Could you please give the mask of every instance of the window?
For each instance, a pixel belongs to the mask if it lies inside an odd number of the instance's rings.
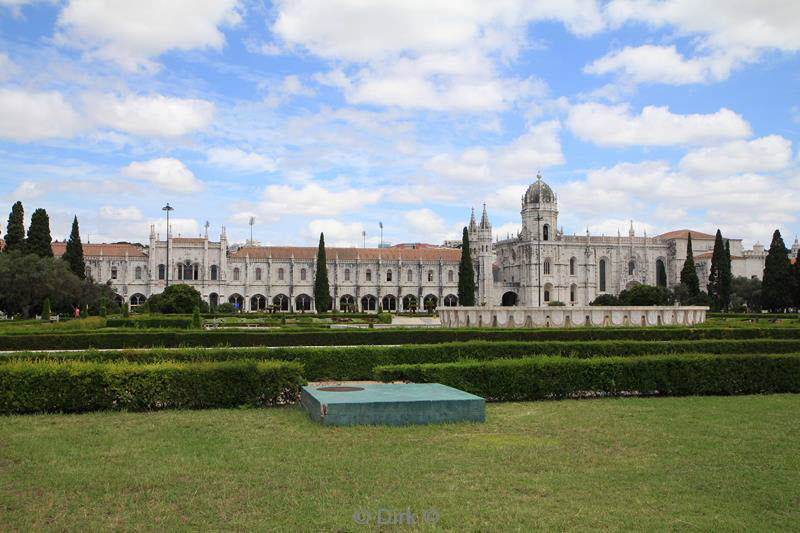
[[[433,270],[428,270],[427,275],[427,281],[429,282],[433,282],[434,280],[434,274]]]
[[[283,281],[284,279],[285,272],[283,268],[279,268],[278,271],[278,277],[279,281]]]
[[[112,279],[116,280],[118,276],[118,272],[116,267],[112,267],[111,270],[111,279]]]
[[[141,280],[142,278],[142,268],[139,266],[138,265],[135,269],[135,280]]]
[[[629,275],[633,275],[635,270],[635,263],[632,259],[628,264],[628,273]]]
[[[307,272],[305,268],[302,268],[300,274],[301,281],[305,281],[306,280]]]
[[[407,272],[407,280],[408,282],[412,282],[413,280],[413,272],[410,268]]]
[[[344,280],[346,281],[350,281],[350,269],[345,269],[344,274]]]
[[[259,281],[262,279],[262,272],[261,268],[256,268],[255,273],[255,278],[258,282]]]
[[[234,268],[233,273],[233,280],[237,281],[240,280],[240,269],[238,268]]]
[[[599,289],[602,293],[606,291],[606,261],[603,259],[601,259],[599,265]]]
[[[545,259],[543,267],[544,273],[544,275],[549,275],[551,272],[551,265],[549,257],[548,259]]]
[[[662,287],[666,287],[667,285],[666,273],[665,266],[663,260],[659,259],[656,262],[656,280],[657,286]]]
[[[392,280],[392,271],[390,268],[386,273],[386,280],[387,282],[391,282]]]
[[[144,295],[138,293],[131,296],[131,306],[140,306],[144,304],[146,300],[144,296]]]
[[[159,264],[158,269],[158,279],[160,280],[164,280],[165,278],[166,269],[164,264]]]
[[[545,242],[549,240],[549,225],[545,224],[542,228],[542,238]]]
[[[370,282],[372,279],[372,273],[370,269],[367,269],[365,275],[365,277],[366,281]]]
[[[397,311],[397,298],[393,295],[390,294],[383,297],[382,302],[382,309],[385,311]]]
[[[377,299],[371,295],[367,295],[361,298],[362,311],[375,311],[377,306]]]
[[[455,295],[449,294],[451,295],[447,295],[444,299],[444,306],[446,307],[450,307],[457,306],[457,302],[458,302],[457,298]]]
[[[572,257],[570,260],[569,265],[569,272],[571,276],[575,276],[576,258]]]
[[[218,280],[218,268],[215,264],[210,267],[210,279],[213,280]]]
[[[545,302],[549,302],[550,300],[550,291],[548,290],[544,290],[544,300]]]
[[[449,269],[447,279],[448,277],[448,282],[453,282],[454,280],[454,275],[453,270],[450,270]]]
[[[575,285],[572,285],[570,288],[570,302],[574,302],[573,303],[576,301],[576,289]]]

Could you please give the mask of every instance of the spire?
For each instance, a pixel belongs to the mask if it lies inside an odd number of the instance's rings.
[[[630,222],[629,236],[632,237],[634,237],[635,233],[634,231],[632,219]]]
[[[487,211],[485,202],[483,205],[483,209],[481,221],[480,226],[481,229],[489,229],[490,225]]]
[[[470,221],[469,226],[469,231],[474,231],[477,229],[477,225],[475,217],[474,207],[473,206],[471,213]]]

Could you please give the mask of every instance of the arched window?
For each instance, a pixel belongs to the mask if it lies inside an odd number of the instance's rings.
[[[135,307],[143,305],[145,303],[146,299],[142,294],[137,293],[133,295],[132,294],[130,302],[132,307]]]
[[[302,294],[297,297],[295,302],[296,306],[295,310],[302,311],[311,311],[311,301],[312,301],[311,297],[305,294]]]
[[[427,275],[427,281],[429,282],[433,282],[434,280],[434,274],[433,270],[428,270]]]
[[[377,301],[375,297],[371,295],[367,295],[362,297],[361,301],[362,311],[376,311]]]
[[[453,307],[458,305],[458,300],[456,296],[451,294],[448,295],[444,297],[444,306],[447,307]]]
[[[667,282],[665,266],[663,260],[659,259],[656,262],[656,280],[657,286],[662,287],[667,287]]]
[[[240,270],[238,267],[233,269],[233,280],[236,281],[240,280]]]
[[[632,260],[630,260],[628,264],[628,273],[629,275],[633,275],[635,270],[635,262]]]
[[[256,268],[255,273],[255,278],[258,282],[259,281],[262,279],[262,272],[261,268]]]
[[[412,282],[413,280],[413,272],[410,268],[407,272],[407,280],[408,282]]]
[[[545,224],[542,228],[542,238],[545,242],[549,240],[549,225]]]
[[[305,281],[306,280],[307,272],[305,268],[302,268],[300,274],[301,281]]]
[[[391,282],[392,280],[392,271],[390,268],[386,273],[386,280],[387,282]]]
[[[250,311],[262,311],[266,309],[266,298],[260,294],[256,294],[251,297],[250,304]]]
[[[212,308],[215,309],[218,307],[219,303],[219,295],[213,292],[209,294],[209,303]]]
[[[571,276],[575,276],[576,263],[576,259],[577,258],[573,257],[570,259],[569,266],[569,272]]]
[[[371,282],[372,278],[372,273],[370,269],[367,269],[365,273],[365,277],[366,281]]]
[[[142,278],[142,268],[139,266],[138,265],[135,269],[135,280],[141,280]]]
[[[283,281],[285,276],[285,273],[284,268],[279,268],[278,271],[278,277],[279,281]]]
[[[602,293],[606,291],[606,263],[605,259],[601,259],[599,263],[599,289]]]
[[[383,297],[382,302],[382,309],[385,311],[397,311],[397,298],[393,295],[390,294]]]
[[[210,279],[215,281],[218,280],[218,269],[217,265],[212,265],[210,268]]]
[[[166,268],[164,264],[159,264],[158,267],[158,279],[160,280],[164,280],[165,278]]]
[[[273,299],[273,305],[276,310],[283,311],[289,311],[289,300],[287,296],[283,294],[277,294]]]
[[[549,302],[550,300],[550,291],[548,290],[544,290],[544,302]]]
[[[576,300],[576,287],[575,285],[571,285],[570,290],[570,302],[574,303]]]
[[[199,272],[200,268],[198,263],[195,263],[192,268],[192,273],[193,277],[191,278],[194,280],[198,280],[199,278]]]
[[[344,272],[344,280],[346,281],[350,281],[350,270],[348,267]]]
[[[454,275],[453,270],[449,270],[448,273],[448,282],[453,282],[454,280]]]
[[[404,310],[409,311],[416,311],[417,307],[417,298],[413,295],[408,295],[403,298],[403,306]]]
[[[551,271],[551,263],[549,258],[546,258],[544,262],[543,267],[544,275],[550,275]]]
[[[118,276],[118,272],[116,267],[112,267],[111,270],[111,279],[112,279],[116,280]]]
[[[423,300],[423,309],[431,314],[436,309],[438,302],[438,298],[433,295],[427,295]]]
[[[355,301],[352,295],[343,295],[340,299],[339,306],[339,310],[347,312],[351,312],[355,311]]]

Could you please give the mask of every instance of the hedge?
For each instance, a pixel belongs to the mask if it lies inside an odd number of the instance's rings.
[[[186,318],[160,317],[134,318],[110,318],[106,320],[106,327],[139,328],[157,328],[188,329],[192,327],[192,318]]]
[[[192,346],[204,347],[225,346],[324,346],[424,344],[478,340],[495,341],[580,341],[603,340],[640,340],[663,341],[710,339],[800,339],[800,328],[771,328],[758,326],[741,328],[597,328],[555,329],[369,329],[294,331],[133,331],[30,334],[0,334],[0,351],[86,349],[92,348],[105,349],[150,347],[158,346],[169,347]]]
[[[46,361],[18,361],[0,366],[0,414],[43,412],[79,412],[101,410],[124,410],[139,411],[172,408],[194,409],[232,407],[242,405],[261,406],[297,400],[300,386],[305,382],[302,377],[302,365],[290,362],[270,362],[240,361],[188,363],[166,362],[140,365],[126,362],[106,363],[71,361],[66,362]]]
[[[708,318],[723,318],[746,319],[800,319],[800,313],[732,313],[710,312],[706,314]]]
[[[248,348],[192,348],[115,351],[97,351],[36,353],[32,352],[0,354],[0,362],[20,360],[92,361],[97,362],[124,361],[139,363],[153,363],[170,360],[184,362],[237,360],[241,359],[294,361],[303,364],[306,377],[311,380],[333,379],[338,380],[354,380],[371,379],[376,365],[415,363],[442,363],[469,359],[490,360],[500,358],[517,358],[535,355],[552,355],[581,358],[604,356],[635,356],[655,354],[696,353],[725,354],[791,353],[800,351],[800,340],[757,339],[753,340],[711,340],[666,342],[652,341],[524,342],[495,342],[475,341],[464,343],[448,343],[424,345],[384,346]]]
[[[376,380],[389,381],[435,382],[452,386],[494,401],[520,401],[601,395],[725,395],[763,393],[800,392],[800,354],[737,355],[683,355],[649,356],[632,358],[614,357],[586,359],[575,359],[555,357],[541,357],[487,361],[466,361],[454,363],[380,366],[375,369]]]

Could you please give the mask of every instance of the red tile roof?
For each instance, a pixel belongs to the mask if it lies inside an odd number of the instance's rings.
[[[101,256],[114,257],[147,257],[139,247],[129,244],[96,244],[82,243],[83,252],[85,257],[97,257]],[[59,257],[65,253],[66,247],[66,242],[55,242],[51,245],[54,256]]]
[[[662,239],[687,239],[690,232],[693,240],[714,240],[716,236],[693,230],[683,229],[668,232],[655,237]]]
[[[379,257],[384,260],[401,260],[406,261],[429,260],[459,261],[461,257],[461,249],[440,248],[340,248],[326,247],[326,255],[328,260],[354,260],[358,258],[365,260],[377,260]],[[285,259],[292,258],[299,259],[315,259],[317,252],[317,247],[289,247],[271,246],[267,247],[255,246],[245,246],[230,255],[231,258],[262,258]]]

